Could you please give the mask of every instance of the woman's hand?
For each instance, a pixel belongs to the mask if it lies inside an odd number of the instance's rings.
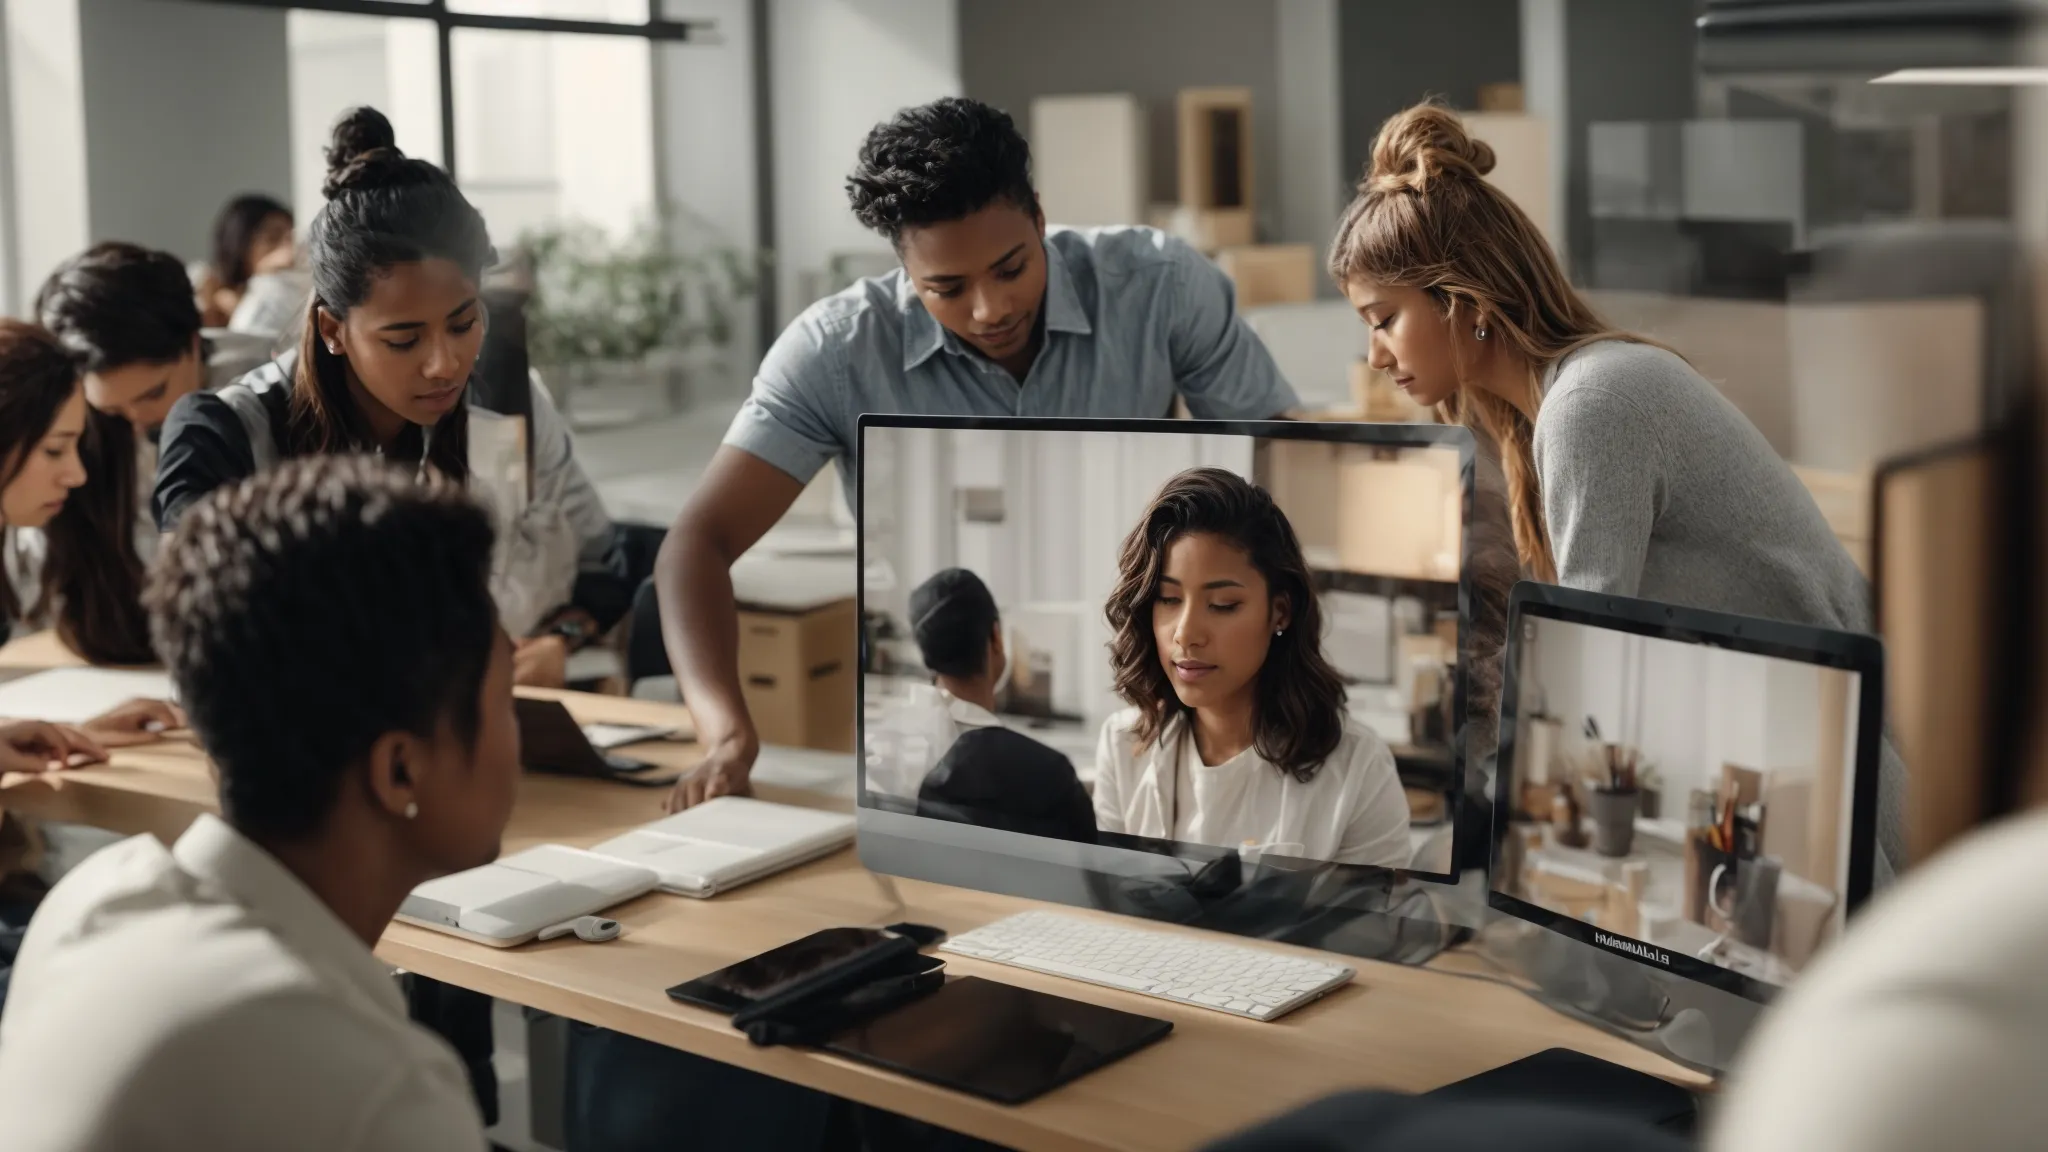
[[[103,762],[108,758],[106,750],[83,732],[71,727],[35,721],[0,722],[0,773],[20,772],[39,773]]]
[[[80,728],[102,748],[122,748],[155,742],[165,731],[187,727],[187,719],[181,708],[167,700],[136,699],[127,702],[99,716],[85,722]]]
[[[516,643],[514,653],[514,682],[517,686],[559,689],[565,687],[569,652],[565,637],[551,634],[521,640]]]

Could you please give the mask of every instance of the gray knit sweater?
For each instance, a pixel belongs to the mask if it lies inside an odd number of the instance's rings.
[[[1576,351],[1548,370],[1534,432],[1535,461],[1559,584],[1679,605],[1857,632],[1873,629],[1867,582],[1831,530],[1805,486],[1747,418],[1680,357],[1651,345],[1606,340]],[[1902,808],[1906,770],[1886,740],[1880,771],[1877,875],[1881,883],[1905,859]]]

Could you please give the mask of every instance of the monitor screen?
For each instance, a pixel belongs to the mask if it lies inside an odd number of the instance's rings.
[[[1882,665],[1876,640],[1525,584],[1515,591],[1498,781],[1492,904],[1596,945],[1761,1000],[1789,982],[1833,939],[1869,888]]]
[[[1047,421],[864,417],[859,462],[863,618],[868,634],[862,690],[862,851],[872,868],[1051,899],[1100,904],[1098,885],[1032,882],[1018,859],[1108,873],[1187,877],[1229,855],[1269,870],[1350,869],[1449,878],[1460,772],[1462,566],[1472,467],[1470,434],[1436,426],[1170,421]]]

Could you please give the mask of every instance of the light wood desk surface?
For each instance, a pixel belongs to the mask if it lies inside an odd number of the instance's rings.
[[[598,946],[567,939],[502,951],[394,922],[377,950],[387,962],[448,983],[689,1051],[1023,1149],[1187,1149],[1329,1093],[1366,1086],[1421,1092],[1550,1047],[1567,1046],[1697,1087],[1703,1078],[1605,1033],[1567,1019],[1508,987],[1440,972],[1351,959],[1361,973],[1353,985],[1277,1022],[1260,1023],[959,957],[948,957],[948,969],[1172,1020],[1176,1031],[1163,1042],[1021,1108],[1000,1106],[833,1057],[786,1048],[756,1049],[720,1016],[669,1002],[664,988],[822,928],[912,920],[959,932],[1037,905],[1030,901],[871,875],[851,850],[708,901],[654,894],[613,910],[625,931],[619,940]],[[173,838],[193,816],[214,806],[211,777],[197,748],[185,742],[118,753],[113,764],[45,777],[12,777],[0,785],[0,806],[33,815]],[[543,841],[587,845],[659,816],[660,791],[530,774],[523,779],[505,845],[508,852]],[[675,723],[687,715],[674,706],[574,694],[563,696],[581,720]],[[762,783],[763,798],[846,809],[848,788],[838,797]],[[695,755],[691,744],[636,745],[635,756],[681,766]],[[0,669],[23,666],[36,651],[16,644],[0,651]]]

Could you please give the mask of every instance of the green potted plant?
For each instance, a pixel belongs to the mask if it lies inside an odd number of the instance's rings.
[[[570,220],[526,232],[518,244],[532,271],[532,293],[526,305],[529,359],[553,388],[558,406],[567,413],[575,393],[597,386],[650,386],[663,395],[670,412],[685,406],[688,373],[731,345],[739,303],[755,293],[765,260],[761,254],[708,241],[708,229],[682,212],[673,211],[646,220],[620,238],[589,222]]]

